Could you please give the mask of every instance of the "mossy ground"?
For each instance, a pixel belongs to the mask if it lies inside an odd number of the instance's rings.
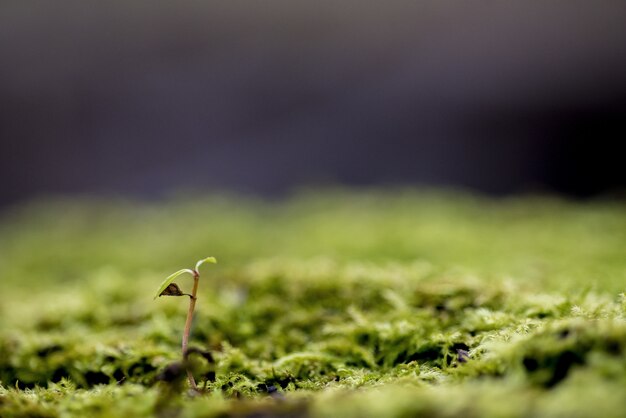
[[[0,416],[164,416],[287,416],[320,417],[438,416],[443,417],[626,416],[626,204],[618,202],[573,203],[551,198],[485,199],[462,194],[400,191],[328,191],[302,194],[276,203],[229,197],[175,199],[153,204],[105,200],[41,200],[3,212],[0,222]],[[215,362],[207,364],[196,358],[196,377],[208,393],[198,396],[189,395],[184,377],[168,366],[180,360],[180,341],[187,305],[185,298],[151,298],[164,276],[209,255],[217,256],[219,265],[204,266],[191,344],[210,352]],[[183,277],[178,283],[187,290],[191,281]]]

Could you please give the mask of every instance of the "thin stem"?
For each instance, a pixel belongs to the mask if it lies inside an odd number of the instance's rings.
[[[199,280],[199,273],[194,269],[193,274],[194,282],[192,292],[190,298],[189,307],[184,330],[182,341],[182,354],[184,360],[187,350],[189,337],[190,335],[194,311],[197,298],[197,292]],[[192,389],[197,390],[197,386],[193,375],[191,371],[187,368],[187,374],[190,385]]]

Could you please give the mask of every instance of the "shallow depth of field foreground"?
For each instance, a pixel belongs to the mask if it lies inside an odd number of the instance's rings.
[[[359,417],[406,416],[461,417],[626,416],[626,202],[576,202],[534,197],[495,200],[460,194],[407,191],[334,191],[330,190],[273,202],[231,197],[184,196],[153,203],[107,200],[42,200],[3,211],[0,220],[0,416],[54,417],[58,416],[159,417],[221,416]],[[184,370],[179,367],[181,337],[187,310],[187,298],[152,298],[164,277],[207,256],[216,256],[219,264],[203,266],[190,345],[204,351],[189,362],[203,394],[190,393]],[[183,276],[176,282],[188,293],[192,280]]]

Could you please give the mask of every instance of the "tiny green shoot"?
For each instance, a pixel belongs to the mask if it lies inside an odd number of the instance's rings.
[[[197,290],[200,277],[199,270],[200,266],[205,263],[218,263],[214,257],[207,257],[197,262],[194,269],[182,269],[168,276],[160,285],[154,299],[161,296],[189,296],[190,300],[189,307],[182,339],[182,353],[184,359],[186,357],[194,310],[197,298]],[[192,291],[191,293],[183,293],[178,284],[174,283],[175,278],[187,273],[191,275],[194,280]],[[188,368],[187,373],[190,386],[193,390],[197,390],[197,386],[193,375]]]

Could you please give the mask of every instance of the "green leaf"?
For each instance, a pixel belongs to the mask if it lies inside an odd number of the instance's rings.
[[[199,267],[204,263],[206,262],[214,264],[218,263],[215,257],[207,257],[207,258],[200,260],[196,263],[195,270],[198,271]]]
[[[193,276],[194,274],[193,270],[187,269],[182,269],[167,277],[161,284],[154,298],[155,299],[160,296],[167,287],[179,276],[185,273],[187,273]]]

